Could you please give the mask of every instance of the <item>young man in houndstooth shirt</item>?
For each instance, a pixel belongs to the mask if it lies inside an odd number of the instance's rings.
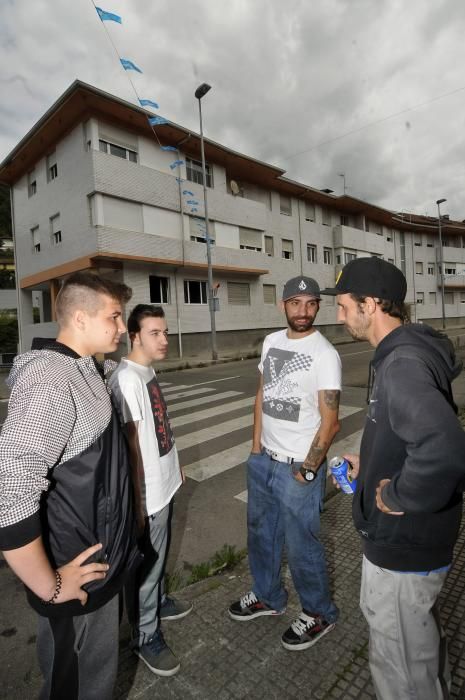
[[[128,287],[89,273],[74,273],[65,282],[56,299],[56,313],[59,330],[57,340],[45,343],[42,349],[24,353],[16,358],[9,379],[11,394],[8,413],[0,438],[0,547],[9,565],[25,585],[29,602],[39,616],[37,641],[39,661],[44,678],[40,699],[111,700],[116,675],[118,647],[118,595],[128,574],[138,561],[127,451],[103,376],[94,359],[94,354],[114,352],[125,327],[122,320],[122,304],[130,299],[131,292]]]

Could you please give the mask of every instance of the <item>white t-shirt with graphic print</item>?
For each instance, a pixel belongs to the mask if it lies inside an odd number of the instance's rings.
[[[138,422],[138,436],[144,471],[144,480],[142,490],[147,516],[158,512],[168,504],[181,484],[182,480],[177,451],[169,421],[166,404],[153,367],[146,367],[124,358],[123,358],[108,382],[115,398],[123,423]]]
[[[303,338],[295,339],[288,338],[286,329],[267,335],[263,344],[261,360],[258,367],[263,376],[262,427],[261,444],[266,448],[301,461],[307,456],[311,444],[320,426],[321,420],[318,404],[318,390],[341,390],[341,363],[339,355],[331,343],[317,330]]]

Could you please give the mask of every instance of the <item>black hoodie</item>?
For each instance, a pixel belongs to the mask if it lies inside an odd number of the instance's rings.
[[[360,471],[353,506],[354,522],[362,537],[366,557],[376,566],[399,571],[427,571],[448,565],[451,560],[461,521],[463,487],[465,479],[465,434],[456,415],[451,389],[451,381],[461,371],[461,364],[456,363],[452,344],[447,337],[426,325],[410,324],[396,329],[387,335],[377,347],[372,364],[375,376],[360,452]],[[401,517],[383,513],[376,506],[375,491],[381,479],[392,480],[382,491],[382,499],[391,510],[405,512]]]

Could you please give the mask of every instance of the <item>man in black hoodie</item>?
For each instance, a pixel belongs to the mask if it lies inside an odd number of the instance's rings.
[[[377,258],[362,258],[349,262],[339,275],[334,289],[322,290],[323,294],[337,295],[338,318],[354,338],[369,341],[376,349],[372,363],[374,377],[359,455],[345,455],[353,464],[358,481],[353,503],[354,522],[361,536],[364,551],[360,604],[370,629],[370,666],[377,698],[384,700],[441,700],[449,697],[448,687],[450,683],[445,637],[440,627],[437,600],[450,566],[461,520],[463,487],[465,476],[465,434],[457,418],[450,384],[462,367],[456,363],[452,344],[447,337],[424,324],[409,324],[404,302],[407,286],[404,275],[393,265]]]

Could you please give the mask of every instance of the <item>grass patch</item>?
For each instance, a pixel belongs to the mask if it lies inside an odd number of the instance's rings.
[[[244,559],[247,554],[247,549],[237,550],[235,546],[225,544],[208,560],[192,566],[191,570],[188,574],[182,569],[177,569],[172,573],[167,573],[165,577],[165,587],[168,593],[173,592],[191,584],[210,578],[223,572],[232,569]]]

